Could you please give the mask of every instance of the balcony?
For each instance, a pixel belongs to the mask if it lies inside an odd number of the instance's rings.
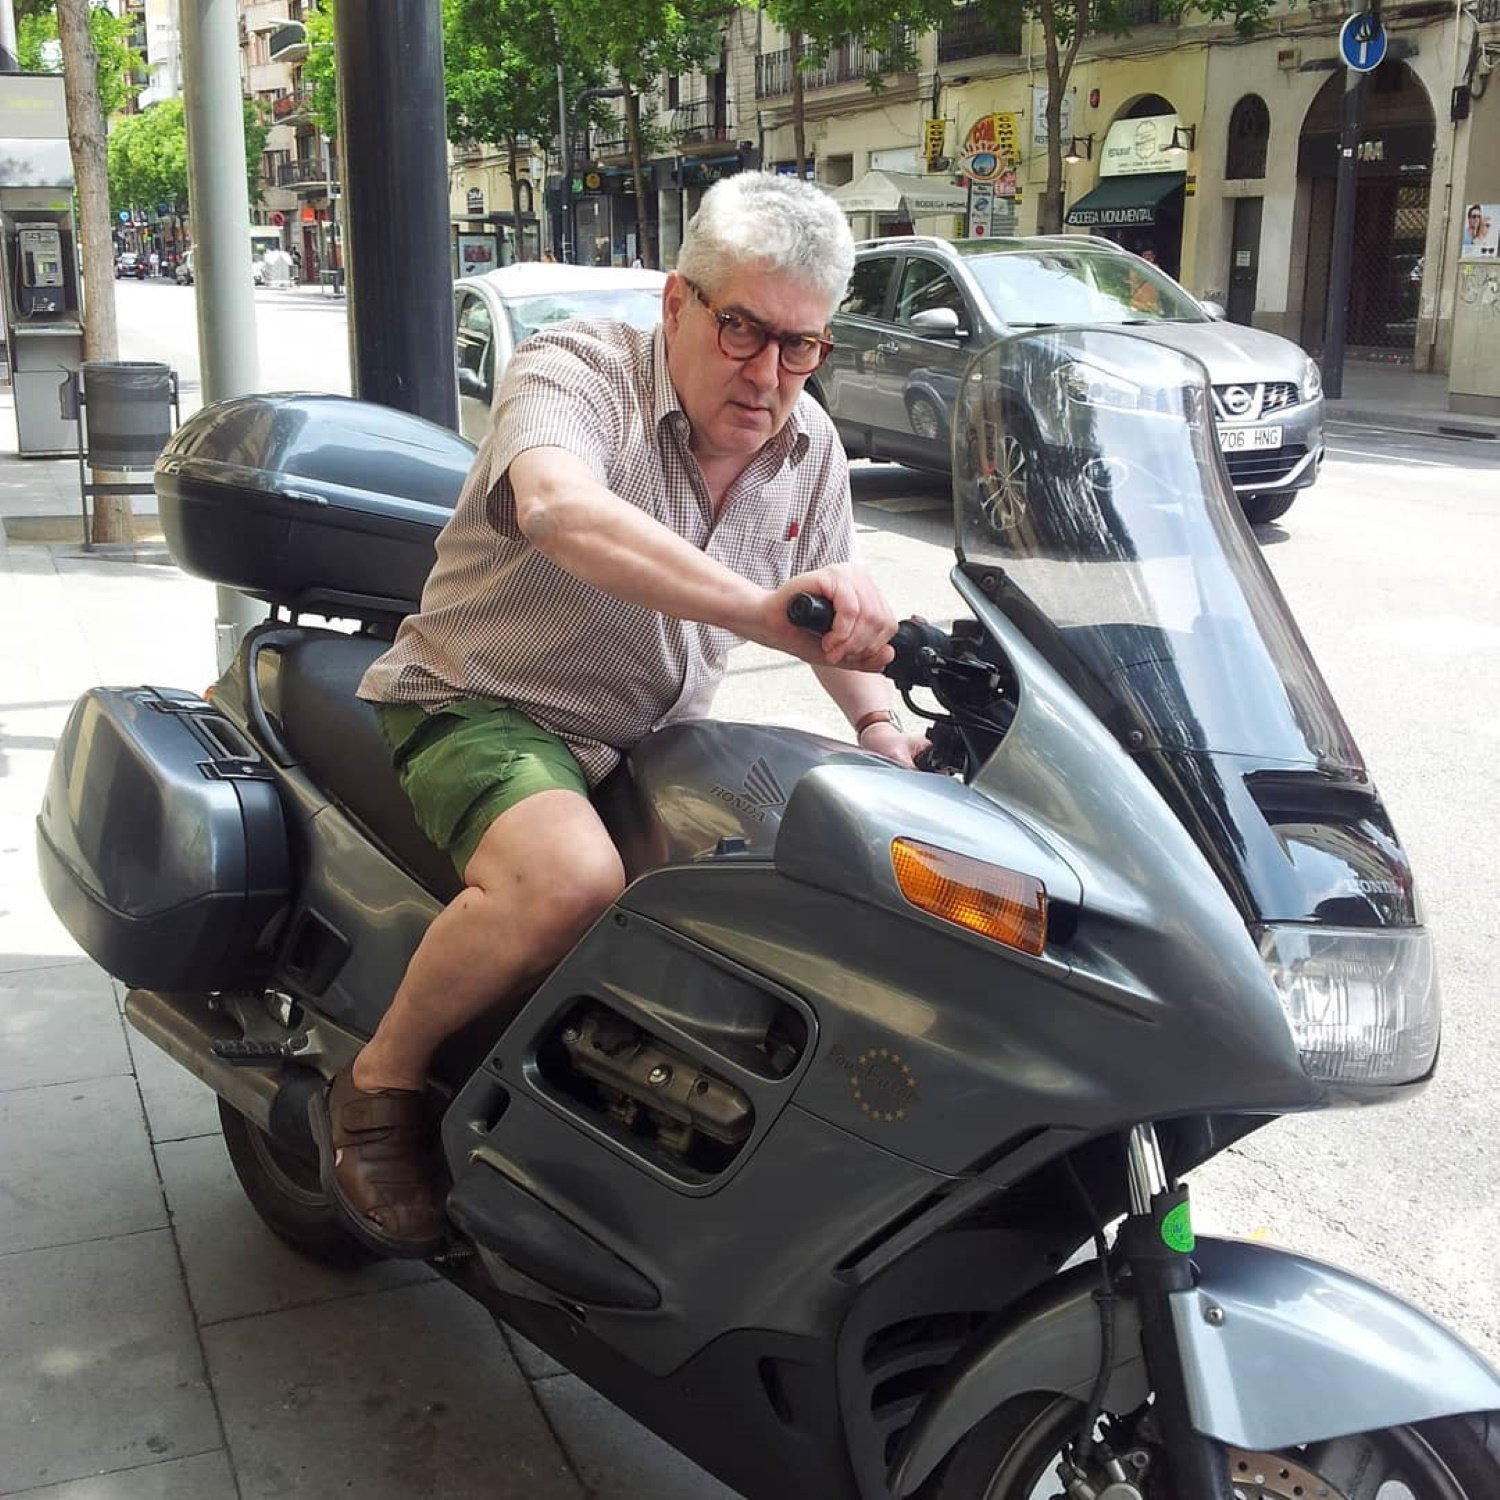
[[[969,5],[955,11],[954,16],[940,29],[937,46],[937,62],[944,63],[989,55],[1019,55],[1021,51],[1021,20],[1018,13],[1004,34],[999,34],[978,6]]]
[[[861,43],[846,41],[833,50],[822,65],[803,69],[803,86],[806,91],[842,84],[864,81],[873,75],[880,76],[893,71],[888,62],[886,49],[867,48]],[[792,60],[790,47],[775,52],[758,55],[756,59],[756,98],[771,98],[790,94],[792,90]]]
[[[1157,24],[1178,25],[1178,11],[1173,9],[1170,14],[1163,13],[1172,8],[1162,0],[1121,0],[1112,13],[1119,18],[1120,33],[1146,25]],[[1106,29],[1097,25],[1092,28],[1095,34],[1106,34]]]
[[[289,123],[308,114],[311,107],[310,97],[305,90],[294,90],[277,96],[271,103],[272,117],[278,123]]]
[[[1481,23],[1500,22],[1500,0],[1479,0],[1475,12],[1476,19]]]
[[[614,117],[596,126],[583,137],[587,144],[587,150],[580,150],[579,145],[575,145],[575,160],[588,159],[592,160],[629,155],[629,130],[623,117]]]
[[[328,164],[315,160],[298,160],[281,164],[278,168],[276,186],[283,188],[303,189],[312,188],[338,193],[337,179],[330,181],[331,168]]]
[[[672,113],[671,130],[680,148],[720,144],[732,140],[732,128],[727,119],[727,109],[721,101],[705,98],[680,105]]]

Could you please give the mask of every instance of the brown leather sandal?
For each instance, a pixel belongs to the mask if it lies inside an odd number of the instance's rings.
[[[352,1065],[339,1071],[325,1090],[309,1102],[309,1123],[319,1147],[321,1185],[326,1196],[342,1213],[352,1234],[382,1254],[403,1258],[428,1258],[444,1248],[446,1234],[438,1184],[440,1169],[432,1151],[424,1095],[406,1090],[361,1091],[353,1084]]]

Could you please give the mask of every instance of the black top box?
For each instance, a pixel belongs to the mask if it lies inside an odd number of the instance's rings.
[[[162,529],[174,559],[187,571],[294,612],[388,624],[416,610],[424,582],[434,562],[436,536],[452,514],[476,450],[458,434],[406,412],[334,395],[294,393],[241,397],[209,405],[184,422],[163,449],[154,470]]]

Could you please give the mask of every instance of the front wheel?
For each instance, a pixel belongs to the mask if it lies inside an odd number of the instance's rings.
[[[218,1102],[223,1139],[238,1181],[257,1214],[278,1237],[305,1257],[330,1267],[352,1269],[380,1258],[346,1229],[338,1211],[322,1192],[317,1161],[310,1162],[284,1147],[220,1098]]]
[[[1492,1412],[1391,1428],[1267,1454],[1225,1449],[1226,1469],[1238,1500],[1303,1500],[1319,1495],[1328,1500],[1488,1500],[1500,1494],[1500,1414]],[[1083,1408],[1070,1398],[1038,1393],[1019,1398],[996,1411],[965,1436],[921,1494],[922,1500],[1062,1500],[1066,1492],[1057,1470],[1077,1436]],[[1145,1500],[1188,1500],[1175,1492],[1145,1412],[1133,1418],[1105,1417],[1095,1432],[1100,1444],[1089,1460],[1088,1481],[1101,1494],[1111,1484],[1130,1486]],[[1131,1487],[1110,1492],[1131,1495]]]
[[[1248,521],[1253,526],[1268,524],[1284,516],[1296,499],[1297,490],[1241,495],[1240,503]]]

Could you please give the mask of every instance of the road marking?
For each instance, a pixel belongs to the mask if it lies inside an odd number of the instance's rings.
[[[1362,457],[1378,457],[1399,466],[1410,464],[1415,465],[1447,468],[1461,466],[1452,462],[1415,458],[1403,455],[1394,455],[1387,451],[1339,448],[1332,445],[1325,445],[1326,453],[1343,454]]]

